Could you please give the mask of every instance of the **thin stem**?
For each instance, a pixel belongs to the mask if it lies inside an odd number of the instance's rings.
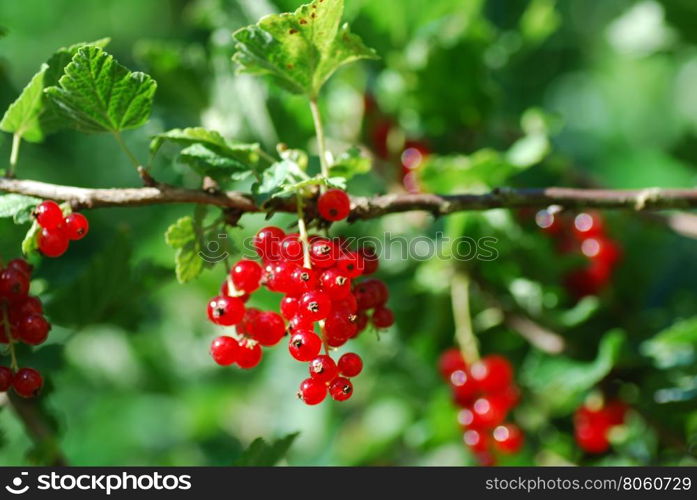
[[[259,155],[267,161],[272,164],[276,163],[277,161],[274,157],[262,149],[259,149]]]
[[[7,177],[14,177],[15,172],[18,161],[18,157],[21,143],[21,136],[15,133],[13,136],[9,164],[9,169],[7,173]]]
[[[298,225],[300,240],[303,247],[303,263],[306,268],[311,268],[309,239],[304,218],[303,203],[303,199],[299,192],[296,196],[296,208],[298,220]]]
[[[8,348],[11,359],[11,368],[14,373],[18,370],[18,366],[14,344],[14,340],[12,336],[10,325],[8,312],[8,308],[7,304],[2,304],[3,322],[3,326],[5,335],[8,341]]]
[[[129,159],[135,168],[138,169],[141,165],[136,157],[130,150],[127,146],[119,131],[112,133],[119,146]]]
[[[329,174],[329,166],[327,162],[327,153],[324,132],[319,108],[316,99],[309,100],[318,144],[318,150],[320,158],[321,173],[324,178],[328,178]]]
[[[453,276],[451,282],[451,295],[454,321],[455,323],[455,338],[466,362],[470,364],[478,360],[480,356],[478,348],[478,343],[472,327],[469,300],[469,276],[463,272],[456,272]]]

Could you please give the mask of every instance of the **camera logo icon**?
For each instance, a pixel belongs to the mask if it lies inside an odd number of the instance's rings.
[[[7,491],[11,493],[16,495],[23,494],[28,491],[29,487],[27,484],[22,487],[23,481],[23,477],[28,476],[28,472],[21,472],[20,476],[15,477],[12,481],[12,485],[6,485],[5,487]]]

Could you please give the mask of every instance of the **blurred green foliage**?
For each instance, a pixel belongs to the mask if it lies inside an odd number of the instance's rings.
[[[44,370],[50,381],[42,404],[56,420],[60,448],[74,465],[226,465],[256,460],[304,465],[454,465],[475,463],[464,446],[447,389],[434,369],[439,352],[453,343],[453,322],[448,283],[451,261],[386,260],[379,271],[390,287],[397,325],[379,336],[364,335],[354,343],[366,364],[349,403],[306,407],[293,396],[306,367],[289,358],[283,345],[268,351],[261,366],[249,373],[215,366],[206,352],[217,329],[205,321],[205,300],[216,292],[225,271],[218,265],[184,286],[175,282],[174,249],[166,247],[163,236],[170,225],[193,212],[184,205],[90,211],[91,234],[59,260],[43,259],[32,287],[45,298],[54,329],[46,346],[19,356]],[[353,30],[382,58],[342,69],[325,87],[321,102],[332,150],[338,155],[356,143],[372,148],[363,113],[364,92],[372,94],[383,117],[393,124],[388,143],[418,138],[436,153],[420,178],[425,188],[440,192],[488,189],[495,186],[596,185],[610,187],[692,187],[697,179],[697,5],[689,1],[477,0],[347,0],[346,13]],[[514,361],[524,397],[514,417],[527,433],[526,449],[509,464],[697,464],[697,350],[697,241],[673,233],[666,225],[631,213],[606,213],[608,233],[622,244],[623,259],[608,290],[576,304],[562,287],[562,276],[575,262],[559,254],[534,225],[505,210],[435,219],[416,213],[338,226],[338,232],[355,235],[495,236],[498,259],[466,263],[478,283],[472,291],[472,318],[484,353],[501,352]],[[57,48],[110,36],[109,51],[124,65],[147,72],[158,82],[153,115],[143,129],[123,134],[130,148],[145,159],[151,137],[170,129],[203,126],[235,141],[256,143],[273,152],[278,142],[314,151],[313,122],[305,101],[247,75],[234,75],[232,32],[268,13],[295,10],[298,2],[287,0],[103,0],[0,2],[0,105],[5,109]],[[135,186],[140,180],[112,137],[63,131],[40,144],[22,145],[18,176],[80,187]],[[571,412],[585,396],[600,389],[621,396],[635,409],[609,455],[584,457],[573,444]],[[562,357],[542,353],[500,321],[499,306],[528,315],[563,336],[569,347]],[[2,411],[0,465],[43,461],[20,423],[10,411]],[[367,194],[396,190],[401,167],[394,157],[349,181],[352,193]],[[165,145],[156,159],[152,175],[166,182],[195,187],[201,178],[176,160],[176,148]],[[0,254],[15,257],[27,227],[0,218]],[[229,238],[235,248],[265,222],[261,216],[245,215]],[[252,299],[261,308],[275,308],[280,297],[262,292]],[[0,155],[9,156],[11,136],[0,135]],[[273,221],[286,228],[293,218],[277,214]],[[491,305],[486,295],[495,294],[500,305]]]

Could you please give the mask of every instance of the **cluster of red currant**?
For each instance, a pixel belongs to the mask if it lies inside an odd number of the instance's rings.
[[[444,379],[450,384],[454,402],[461,408],[458,413],[458,422],[464,431],[463,441],[469,447],[481,465],[495,465],[496,461],[495,452],[506,454],[514,454],[521,449],[524,439],[522,431],[515,424],[503,422],[511,409],[517,405],[519,398],[519,391],[513,380],[513,370],[509,361],[500,355],[489,355],[468,366],[459,349],[452,348],[445,351],[439,359],[439,370]]]
[[[617,400],[611,400],[602,404],[593,406],[589,405],[584,405],[578,408],[574,415],[574,431],[575,439],[580,448],[588,453],[597,454],[606,452],[610,448],[609,435],[611,429],[624,423],[628,407],[624,402]]]
[[[300,384],[299,398],[311,406],[324,400],[328,392],[337,401],[347,400],[354,390],[350,379],[362,371],[362,359],[355,353],[346,353],[336,363],[329,354],[331,349],[340,347],[363,331],[370,321],[376,328],[387,328],[394,323],[393,312],[385,305],[389,296],[386,285],[378,279],[369,278],[359,283],[352,282],[357,278],[374,273],[379,265],[377,257],[371,248],[347,249],[344,240],[311,235],[306,238],[297,233],[287,234],[279,227],[265,227],[256,234],[253,244],[262,263],[247,259],[237,262],[222,285],[220,294],[208,303],[208,318],[219,326],[235,326],[236,333],[216,338],[211,347],[211,356],[220,365],[236,364],[247,369],[256,366],[262,358],[262,347],[274,346],[288,333],[290,354],[297,360],[309,363],[310,376]],[[340,220],[348,216],[350,205],[349,197],[341,190],[329,190],[318,199],[318,212],[328,221]],[[261,286],[283,295],[280,302],[279,313],[245,307],[245,301]],[[326,353],[319,355],[323,345]]]
[[[37,224],[42,228],[38,235],[38,247],[42,254],[48,257],[58,257],[62,255],[67,251],[70,241],[79,240],[85,237],[89,230],[89,225],[86,217],[79,213],[71,213],[65,216],[62,210],[58,204],[52,201],[44,201],[36,207],[34,214]]]
[[[4,392],[12,388],[19,395],[23,397],[31,397],[37,395],[43,384],[43,379],[39,372],[31,368],[24,368],[18,369],[15,352],[14,343],[21,342],[34,346],[42,343],[46,340],[51,327],[50,323],[44,318],[42,303],[38,298],[28,295],[32,270],[32,266],[26,261],[22,259],[14,259],[8,263],[6,267],[0,269],[0,321],[2,325],[0,332],[0,343],[7,344],[12,367],[0,366],[0,391]]]
[[[555,213],[546,209],[538,212],[535,218],[537,225],[554,238],[559,252],[563,254],[577,253],[587,258],[587,264],[583,267],[573,271],[566,276],[565,283],[568,290],[578,298],[599,293],[610,281],[613,271],[621,256],[618,244],[607,235],[604,226],[602,216],[597,212],[580,213],[573,217],[562,212]]]

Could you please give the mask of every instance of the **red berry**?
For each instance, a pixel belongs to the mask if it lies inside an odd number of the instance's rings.
[[[286,332],[285,324],[281,316],[277,313],[268,311],[269,312],[261,312],[253,317],[251,321],[245,324],[246,334],[257,341],[263,346],[273,346],[279,342]]]
[[[4,366],[0,366],[0,392],[6,392],[10,388],[12,384],[13,374],[10,368]]]
[[[311,321],[319,321],[327,318],[331,310],[331,302],[328,296],[324,292],[318,291],[310,291],[302,295],[300,299],[299,315],[300,315]]]
[[[343,252],[337,261],[336,266],[343,274],[350,278],[355,278],[360,276],[363,272],[365,268],[364,257],[358,252],[353,251]]]
[[[367,315],[364,311],[358,311],[356,314],[357,318],[355,323],[356,325],[357,331],[358,333],[364,330],[366,327],[369,321],[369,319]]]
[[[594,212],[590,212],[588,213],[580,213],[574,218],[573,231],[577,238],[582,239],[598,236],[602,236],[604,229],[601,215]]]
[[[27,296],[26,298],[20,299],[12,304],[9,313],[10,321],[17,323],[23,318],[32,315],[43,315],[43,307],[41,301],[36,297]]]
[[[438,368],[441,375],[445,380],[449,380],[452,373],[458,370],[466,370],[467,366],[460,350],[456,348],[449,348],[441,354],[438,363]]]
[[[237,332],[242,335],[246,335],[248,332],[248,328],[251,324],[256,316],[262,312],[256,308],[247,308],[244,313],[242,320],[235,326]]]
[[[330,383],[329,387],[329,391],[330,395],[334,400],[339,401],[344,401],[350,398],[353,392],[353,386],[350,380],[342,377],[337,377]]]
[[[40,227],[48,229],[54,229],[63,224],[63,214],[59,205],[52,201],[47,200],[38,205],[34,211],[34,215]]]
[[[506,417],[508,409],[500,399],[490,395],[479,397],[473,404],[471,408],[473,415],[473,420],[471,424],[472,428],[492,428],[500,424]]]
[[[510,363],[506,358],[496,355],[491,355],[483,358],[473,364],[470,368],[470,372],[475,381],[478,383],[482,391],[491,393],[501,391],[511,384],[513,376],[513,370]]]
[[[603,453],[610,448],[610,443],[607,436],[608,430],[607,428],[597,427],[587,424],[582,424],[580,425],[576,425],[574,433],[575,440],[581,449],[589,453],[596,454]]]
[[[23,259],[14,259],[7,263],[7,269],[14,269],[23,273],[28,277],[30,277],[33,271],[33,266]]]
[[[602,410],[607,420],[611,426],[623,425],[628,410],[628,406],[624,402],[618,401],[611,401],[606,403]]]
[[[87,219],[82,213],[70,213],[64,220],[64,228],[66,236],[70,240],[80,240],[86,236],[89,230],[89,224]]]
[[[359,309],[371,309],[386,302],[389,294],[386,286],[381,280],[375,279],[370,279],[360,283],[355,287],[354,292],[358,305]]]
[[[308,362],[318,356],[322,346],[322,342],[319,336],[310,330],[300,329],[294,332],[289,341],[289,351],[293,358],[299,361]]]
[[[314,290],[317,286],[317,277],[314,271],[305,267],[296,267],[290,277],[290,281],[289,292],[295,295],[299,295]]]
[[[250,369],[258,365],[262,357],[262,350],[260,344],[256,341],[244,338],[239,343],[239,348],[237,360],[237,364],[244,369]]]
[[[338,367],[341,374],[346,377],[355,377],[361,372],[363,367],[363,363],[361,358],[358,354],[352,353],[346,353],[340,357],[338,363]]]
[[[232,297],[217,296],[209,301],[207,310],[209,319],[215,324],[222,326],[233,326],[241,321],[245,313],[245,309],[244,302],[238,298]]]
[[[330,189],[319,197],[317,205],[318,211],[321,217],[329,221],[338,221],[347,218],[350,212],[350,200],[347,194],[343,191],[339,189]]]
[[[338,374],[338,367],[332,358],[327,355],[319,355],[309,362],[309,373],[313,378],[326,383],[331,382]]]
[[[280,259],[290,261],[300,265],[303,261],[304,253],[303,245],[297,233],[287,235],[281,240],[280,247]]]
[[[458,405],[464,407],[470,405],[476,397],[479,391],[479,387],[466,369],[458,369],[451,373],[450,378],[450,382],[453,394],[454,402]]]
[[[484,432],[476,429],[469,429],[464,432],[463,436],[463,440],[466,445],[474,452],[486,452],[488,448],[487,444],[487,440]]]
[[[5,298],[12,302],[14,302],[27,296],[30,284],[28,276],[22,272],[15,269],[8,268],[0,271],[0,298]]]
[[[306,317],[299,315],[294,316],[289,322],[289,331],[294,332],[298,330],[303,329],[312,331],[314,328],[314,322]]]
[[[298,297],[287,295],[281,299],[280,307],[280,311],[283,317],[289,320],[296,316],[298,312],[299,305],[299,301]]]
[[[320,278],[320,283],[323,289],[332,301],[344,299],[351,294],[351,280],[344,274],[336,268],[330,268],[323,272]]]
[[[279,258],[280,252],[280,244],[285,235],[284,231],[277,227],[270,226],[261,229],[255,236],[253,244],[259,256],[265,260],[275,260]]]
[[[270,290],[283,293],[295,293],[294,290],[295,283],[292,277],[294,272],[298,269],[298,265],[288,261],[282,261],[275,263],[270,267],[270,271],[267,276],[267,283]]]
[[[337,249],[331,241],[325,238],[316,238],[310,245],[310,258],[313,267],[324,268],[332,267],[337,262],[338,254]]]
[[[327,394],[327,389],[326,384],[313,378],[307,378],[301,382],[298,394],[298,397],[304,402],[309,405],[315,405],[321,403],[325,398]]]
[[[496,448],[503,453],[512,454],[517,453],[522,447],[524,439],[522,431],[515,424],[505,424],[496,427],[492,433],[493,443]]]
[[[374,311],[371,319],[373,324],[376,328],[388,328],[394,324],[394,315],[390,308],[384,307],[376,307]]]
[[[228,366],[236,362],[240,348],[238,341],[229,336],[219,336],[213,340],[210,349],[210,353],[214,361],[221,366]]]
[[[358,309],[357,304],[356,298],[353,294],[349,294],[344,298],[340,300],[332,301],[332,312],[335,312],[345,314],[356,314]]]
[[[38,394],[43,384],[43,378],[39,372],[31,368],[22,368],[13,376],[12,385],[15,391],[19,396],[27,398],[34,397]]]
[[[363,261],[363,275],[368,275],[372,274],[376,272],[379,266],[379,260],[376,252],[374,248],[365,246],[359,249],[358,252],[361,256]]]
[[[39,345],[45,341],[51,328],[50,324],[42,315],[35,315],[25,316],[18,326],[17,335],[20,340],[30,345]]]
[[[62,255],[67,251],[69,244],[69,240],[63,228],[59,226],[59,227],[50,229],[48,228],[43,228],[39,234],[38,239],[38,248],[45,256],[54,258]]]
[[[263,271],[261,267],[257,262],[247,259],[243,259],[236,263],[230,272],[231,279],[236,289],[243,292],[251,293],[259,288]]]

